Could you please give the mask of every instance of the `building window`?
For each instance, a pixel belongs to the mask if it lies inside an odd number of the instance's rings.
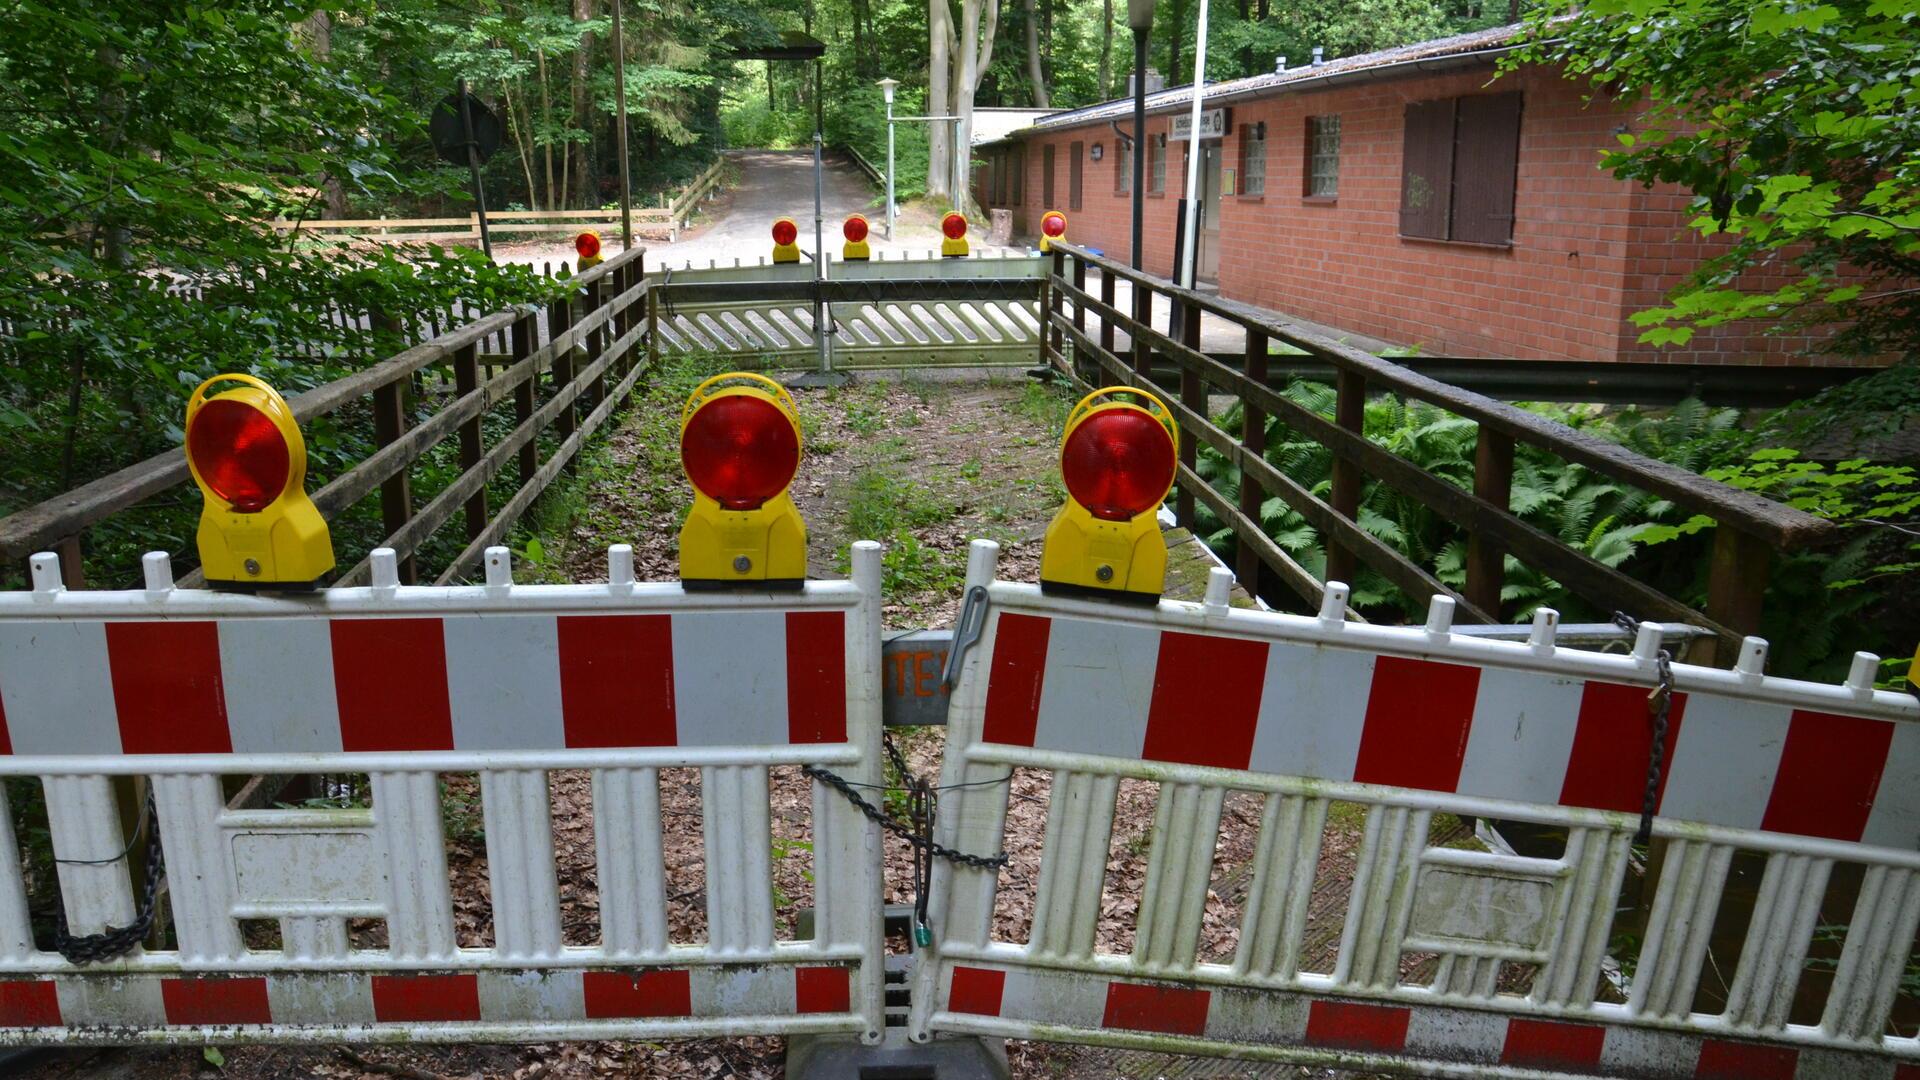
[[[1307,144],[1306,195],[1315,198],[1333,198],[1337,196],[1341,131],[1341,117],[1336,115],[1308,117]]]
[[[1115,194],[1126,195],[1130,194],[1132,189],[1133,149],[1132,139],[1117,139],[1115,159]]]
[[[1167,133],[1150,135],[1148,151],[1149,191],[1155,194],[1164,194],[1166,185],[1167,157]]]
[[[1055,189],[1054,170],[1056,149],[1054,144],[1048,143],[1043,146],[1042,172],[1043,176],[1043,209],[1052,209],[1055,205]]]
[[[1512,241],[1522,94],[1514,92],[1409,103],[1405,112],[1400,235],[1408,237],[1508,246]]]
[[[1264,192],[1266,159],[1266,127],[1264,121],[1240,127],[1240,194],[1247,196],[1262,196]]]
[[[1070,144],[1069,210],[1078,210],[1082,208],[1082,199],[1084,163],[1084,142],[1075,141]]]

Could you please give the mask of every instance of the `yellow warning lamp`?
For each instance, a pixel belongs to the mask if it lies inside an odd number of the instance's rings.
[[[1038,249],[1043,253],[1050,252],[1052,242],[1064,240],[1067,229],[1067,217],[1059,211],[1048,211],[1041,219],[1041,237]]]
[[[800,252],[797,245],[798,227],[793,219],[782,217],[774,223],[771,230],[774,243],[772,261],[777,264],[799,262]]]
[[[870,250],[868,242],[869,224],[862,214],[853,214],[848,217],[843,225],[843,235],[845,239],[843,250],[843,259],[849,261],[870,259]]]
[[[234,588],[297,588],[314,586],[335,564],[328,526],[303,488],[307,458],[302,434],[286,401],[262,380],[243,374],[224,374],[205,381],[191,395],[186,410],[186,452],[191,472],[205,499],[196,537],[202,568],[210,585]],[[208,388],[221,383],[242,384],[209,397]]]
[[[806,575],[806,527],[788,491],[801,457],[801,431],[793,399],[780,384],[760,374],[737,372],[710,377],[693,391],[681,413],[681,458],[696,497],[679,537],[682,582],[687,588],[713,588],[748,584],[761,588],[799,588]]]
[[[1164,590],[1167,556],[1156,513],[1173,485],[1178,452],[1178,432],[1168,408],[1155,394],[1132,387],[1107,387],[1087,395],[1069,413],[1061,446],[1061,470],[1069,500],[1046,529],[1040,572],[1043,591],[1093,594],[1155,603]]]
[[[941,228],[943,235],[941,253],[943,257],[965,257],[970,253],[966,237],[968,226],[965,216],[957,211],[950,211],[942,219]]]
[[[603,263],[601,238],[595,231],[583,231],[576,236],[574,244],[578,257],[577,269],[582,272]]]

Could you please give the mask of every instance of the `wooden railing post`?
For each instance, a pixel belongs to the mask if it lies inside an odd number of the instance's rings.
[[[548,309],[549,332],[548,339],[550,343],[559,341],[573,325],[572,298],[569,293],[551,302]],[[552,360],[552,387],[556,394],[565,390],[572,381],[575,369],[573,348],[569,347],[555,350]],[[570,403],[557,412],[554,423],[555,432],[563,442],[575,432],[577,412],[576,403]],[[565,468],[569,475],[576,471],[574,462],[570,459]]]
[[[648,322],[647,341],[648,366],[657,369],[660,358],[661,338],[659,317],[660,297],[658,287],[650,287],[646,294],[646,309]]]
[[[470,343],[455,350],[453,361],[457,396],[464,396],[479,389],[478,344]],[[479,464],[484,456],[482,412],[459,427],[459,460],[462,473]],[[466,502],[465,511],[468,540],[473,540],[484,532],[488,519],[486,487],[482,484]]]
[[[1115,276],[1110,270],[1103,268],[1101,272],[1100,300],[1109,310],[1115,307]],[[1100,323],[1099,343],[1102,350],[1109,355],[1114,355],[1115,331],[1113,320],[1103,314]],[[1105,377],[1102,373],[1096,382],[1105,382]]]
[[[59,561],[62,583],[68,590],[77,591],[86,589],[81,535],[76,532],[60,541],[55,548]]]
[[[514,321],[511,336],[511,354],[515,365],[530,357],[537,348],[538,320],[534,313],[528,312]],[[515,388],[515,415],[516,427],[526,424],[534,416],[536,396],[537,371],[529,371],[524,378]],[[527,440],[518,453],[518,480],[522,486],[531,481],[538,469],[538,436]]]
[[[1076,258],[1073,263],[1072,279],[1074,287],[1083,295],[1086,288],[1086,264],[1084,260]],[[1083,337],[1086,329],[1086,305],[1077,295],[1074,301],[1074,327]],[[1073,358],[1072,369],[1076,376],[1086,380],[1088,374],[1086,370],[1087,360],[1083,355],[1077,340],[1073,347]],[[1099,379],[1088,380],[1098,385]]]
[[[1198,372],[1190,364],[1180,363],[1179,368],[1179,382],[1180,400],[1188,411],[1206,420],[1206,391]],[[1200,347],[1201,308],[1186,298],[1176,298],[1175,303],[1180,311],[1180,342],[1189,349],[1198,352]],[[1194,494],[1185,483],[1178,487],[1176,511],[1180,524],[1190,530],[1194,528],[1196,511]],[[1190,470],[1197,470],[1197,439],[1189,432],[1180,442],[1179,453],[1180,463]]]
[[[1151,325],[1153,298],[1151,287],[1142,277],[1130,280],[1134,320],[1141,326],[1146,327]],[[1131,334],[1132,365],[1138,378],[1150,382],[1151,349],[1148,343],[1141,334]]]
[[[1476,530],[1469,533],[1465,568],[1466,574],[1465,596],[1473,604],[1498,620],[1504,583],[1504,565],[1505,549],[1492,537]],[[1510,508],[1515,446],[1513,438],[1483,424],[1479,427],[1475,457],[1474,492],[1480,499],[1504,508]]]
[[[1053,369],[1051,342],[1053,338],[1051,319],[1054,308],[1053,299],[1055,293],[1054,282],[1063,274],[1063,254],[1055,249],[1050,254],[1045,264],[1039,292],[1039,340],[1037,348],[1037,367],[1044,369]]]
[[[1756,634],[1759,630],[1772,550],[1766,542],[1722,523],[1716,529],[1709,573],[1706,615],[1740,635]],[[1727,650],[1717,648],[1714,639],[1701,639],[1689,659],[1704,664],[1715,664]]]
[[[604,322],[588,334],[586,366],[591,367],[601,356],[606,349],[608,327]],[[607,301],[603,285],[605,279],[598,279],[587,285],[585,309],[582,314],[583,319],[599,311]],[[603,370],[592,382],[586,405],[590,409],[604,399],[606,392],[606,376]]]
[[[1246,453],[1254,457],[1264,457],[1266,413],[1243,394],[1241,401],[1243,414],[1241,444]],[[1246,329],[1244,361],[1247,378],[1257,385],[1266,386],[1268,361],[1268,337],[1260,331],[1250,327]],[[1240,541],[1237,545],[1236,576],[1250,595],[1259,595],[1261,563],[1258,553],[1251,544]],[[1251,471],[1244,467],[1240,470],[1238,502],[1240,511],[1255,523],[1261,522],[1261,508],[1265,495]]]
[[[397,379],[375,388],[372,398],[376,444],[384,448],[400,438],[406,432],[405,390],[407,382]],[[380,484],[383,535],[393,536],[413,517],[409,469],[404,467]],[[398,570],[401,583],[409,585],[418,584],[417,563],[410,551],[400,559]]]
[[[1336,422],[1351,431],[1364,434],[1364,419],[1366,384],[1364,377],[1343,367],[1337,374]],[[1329,505],[1351,521],[1357,517],[1363,479],[1358,465],[1337,454],[1333,459]],[[1352,549],[1328,540],[1326,544],[1326,579],[1352,584],[1357,567],[1357,557]]]

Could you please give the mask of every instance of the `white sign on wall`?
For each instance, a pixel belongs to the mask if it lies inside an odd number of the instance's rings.
[[[1223,138],[1228,127],[1228,111],[1225,107],[1202,111],[1200,134],[1202,140]],[[1171,141],[1190,141],[1192,137],[1192,116],[1190,112],[1182,112],[1174,115],[1172,119]]]

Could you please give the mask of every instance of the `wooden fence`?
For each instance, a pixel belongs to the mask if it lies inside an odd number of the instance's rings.
[[[645,368],[647,282],[643,273],[644,250],[635,247],[578,276],[570,293],[542,310],[532,304],[477,319],[351,375],[291,398],[290,405],[302,425],[354,405],[370,407],[377,450],[313,491],[314,502],[330,522],[378,492],[384,545],[402,555],[402,581],[415,584],[422,576],[415,553],[455,516],[462,518],[465,546],[433,576],[438,584],[454,580],[478,563],[485,547],[498,542],[630,392]],[[69,588],[83,588],[82,549],[88,528],[147,499],[191,483],[185,457],[175,448],[0,520],[0,558],[17,562],[40,550],[58,551]],[[458,475],[423,505],[414,505],[409,473],[431,450],[448,439],[458,439]],[[403,401],[416,376],[437,365],[451,368],[452,393],[412,427]],[[501,506],[489,506],[488,483],[512,466],[517,486]],[[338,584],[365,584],[369,564],[363,554],[337,577]],[[490,417],[512,420],[511,431],[488,446],[482,423]],[[487,341],[505,339],[506,356],[495,358],[482,353]],[[542,459],[540,437],[551,432],[559,441]],[[197,570],[180,581],[182,587],[198,587],[203,579]]]
[[[270,223],[276,232],[302,232],[322,237],[392,243],[467,241],[480,242],[480,215],[470,214],[463,217],[290,220],[278,218]],[[595,225],[617,229],[621,221],[620,210],[616,209],[497,211],[487,213],[488,229],[492,235],[569,233]],[[715,161],[669,201],[663,193],[661,207],[632,207],[631,216],[636,230],[664,231],[670,242],[719,183],[725,159]]]
[[[1771,553],[1821,544],[1835,535],[1832,523],[1656,460],[1508,404],[1436,380],[1301,328],[1263,310],[1178,287],[1075,245],[1055,244],[1041,299],[1048,329],[1039,346],[1040,360],[1082,383],[1125,382],[1149,376],[1155,356],[1171,359],[1179,368],[1178,399],[1169,402],[1183,432],[1175,512],[1184,523],[1193,521],[1197,503],[1206,505],[1239,539],[1238,577],[1252,588],[1264,569],[1304,600],[1317,605],[1324,585],[1282,549],[1259,526],[1259,508],[1266,497],[1277,496],[1307,519],[1326,543],[1326,578],[1350,582],[1362,563],[1417,600],[1439,593],[1454,598],[1461,622],[1500,622],[1506,555],[1550,576],[1590,603],[1643,618],[1697,625],[1714,633],[1695,645],[1699,662],[1733,661],[1740,636],[1757,631]],[[1527,443],[1716,521],[1706,611],[1694,608],[1530,525],[1511,510],[1510,498],[1516,443]],[[1479,424],[1474,486],[1468,491],[1369,440],[1363,433],[1364,405],[1369,392],[1422,400]],[[1364,485],[1370,478],[1389,485],[1464,527],[1469,535],[1465,587],[1458,592],[1356,523]],[[1269,346],[1282,341],[1332,365],[1338,391],[1331,420],[1272,389],[1267,380]],[[1335,455],[1331,491],[1324,500],[1265,459],[1265,422],[1270,417],[1323,444]],[[1244,330],[1244,371],[1210,358],[1198,347],[1202,311]],[[1200,444],[1215,450],[1239,473],[1239,497],[1232,501],[1195,471]],[[1235,436],[1216,424],[1214,403],[1225,397],[1245,409],[1241,435]],[[1178,314],[1179,336],[1152,326],[1156,295]],[[1116,282],[1130,284],[1131,313],[1115,305]],[[1098,295],[1087,289],[1090,269],[1098,276]]]

